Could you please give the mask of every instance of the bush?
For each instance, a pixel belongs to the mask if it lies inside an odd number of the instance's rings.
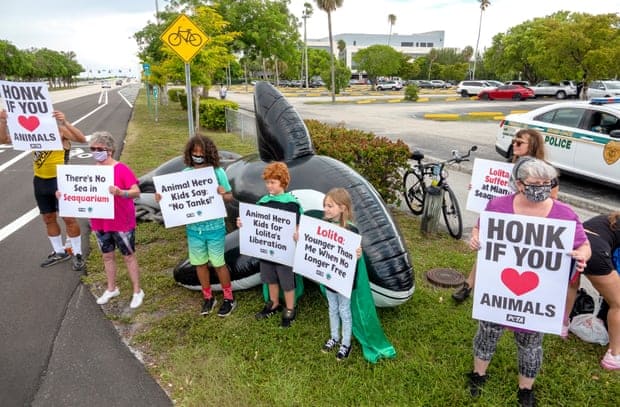
[[[168,89],[168,97],[169,101],[175,102],[179,102],[180,97],[181,93],[184,97],[185,96],[185,92],[181,89],[175,88],[171,89]]]
[[[408,146],[401,140],[395,142],[385,137],[378,137],[372,133],[359,130],[346,129],[341,126],[333,127],[315,120],[305,121],[317,154],[330,156],[350,166],[373,185],[387,204],[400,204],[400,200],[402,185],[401,169],[407,167],[410,154]]]
[[[418,86],[414,84],[411,84],[406,86],[404,94],[405,94],[405,100],[410,101],[417,101],[419,96],[418,95],[419,90]]]
[[[226,130],[225,108],[229,108],[234,110],[238,110],[238,104],[231,101],[208,98],[200,101],[199,112],[201,126],[211,130]]]
[[[177,96],[178,100],[181,105],[182,109],[186,111],[187,109],[187,96],[185,91],[178,91]]]

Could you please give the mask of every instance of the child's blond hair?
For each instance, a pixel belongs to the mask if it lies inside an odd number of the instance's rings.
[[[341,227],[346,227],[347,223],[353,222],[354,214],[353,216],[352,201],[350,195],[346,189],[342,188],[333,188],[326,193],[324,199],[323,203],[325,204],[325,199],[330,198],[337,206],[343,206],[343,210],[339,219],[338,222]]]

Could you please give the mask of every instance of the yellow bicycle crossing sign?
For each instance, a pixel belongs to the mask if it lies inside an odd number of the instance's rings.
[[[185,15],[181,14],[175,20],[163,33],[160,37],[162,41],[172,48],[186,63],[190,62],[197,53],[203,48],[207,41],[207,35]]]

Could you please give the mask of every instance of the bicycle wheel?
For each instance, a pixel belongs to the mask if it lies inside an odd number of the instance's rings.
[[[168,41],[170,45],[175,46],[177,46],[181,44],[181,37],[179,33],[171,33],[168,37]]]
[[[450,234],[454,239],[461,239],[463,229],[462,216],[456,196],[449,186],[444,187],[442,210],[445,223]]]
[[[417,167],[406,171],[403,179],[405,200],[409,208],[414,215],[419,215],[423,212],[425,193],[425,186],[422,175]]]
[[[201,44],[202,40],[201,36],[197,34],[190,34],[188,40],[191,45],[195,47],[199,46]]]

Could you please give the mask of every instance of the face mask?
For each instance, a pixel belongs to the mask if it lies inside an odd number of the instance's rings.
[[[551,185],[532,185],[524,184],[524,192],[526,199],[532,202],[541,202],[545,200],[550,197],[551,189]]]
[[[93,153],[92,151],[93,157],[97,162],[102,162],[106,160],[108,156],[108,152],[106,151],[94,151]]]
[[[200,156],[198,156],[192,155],[191,157],[194,164],[203,164],[205,161],[204,157]]]

